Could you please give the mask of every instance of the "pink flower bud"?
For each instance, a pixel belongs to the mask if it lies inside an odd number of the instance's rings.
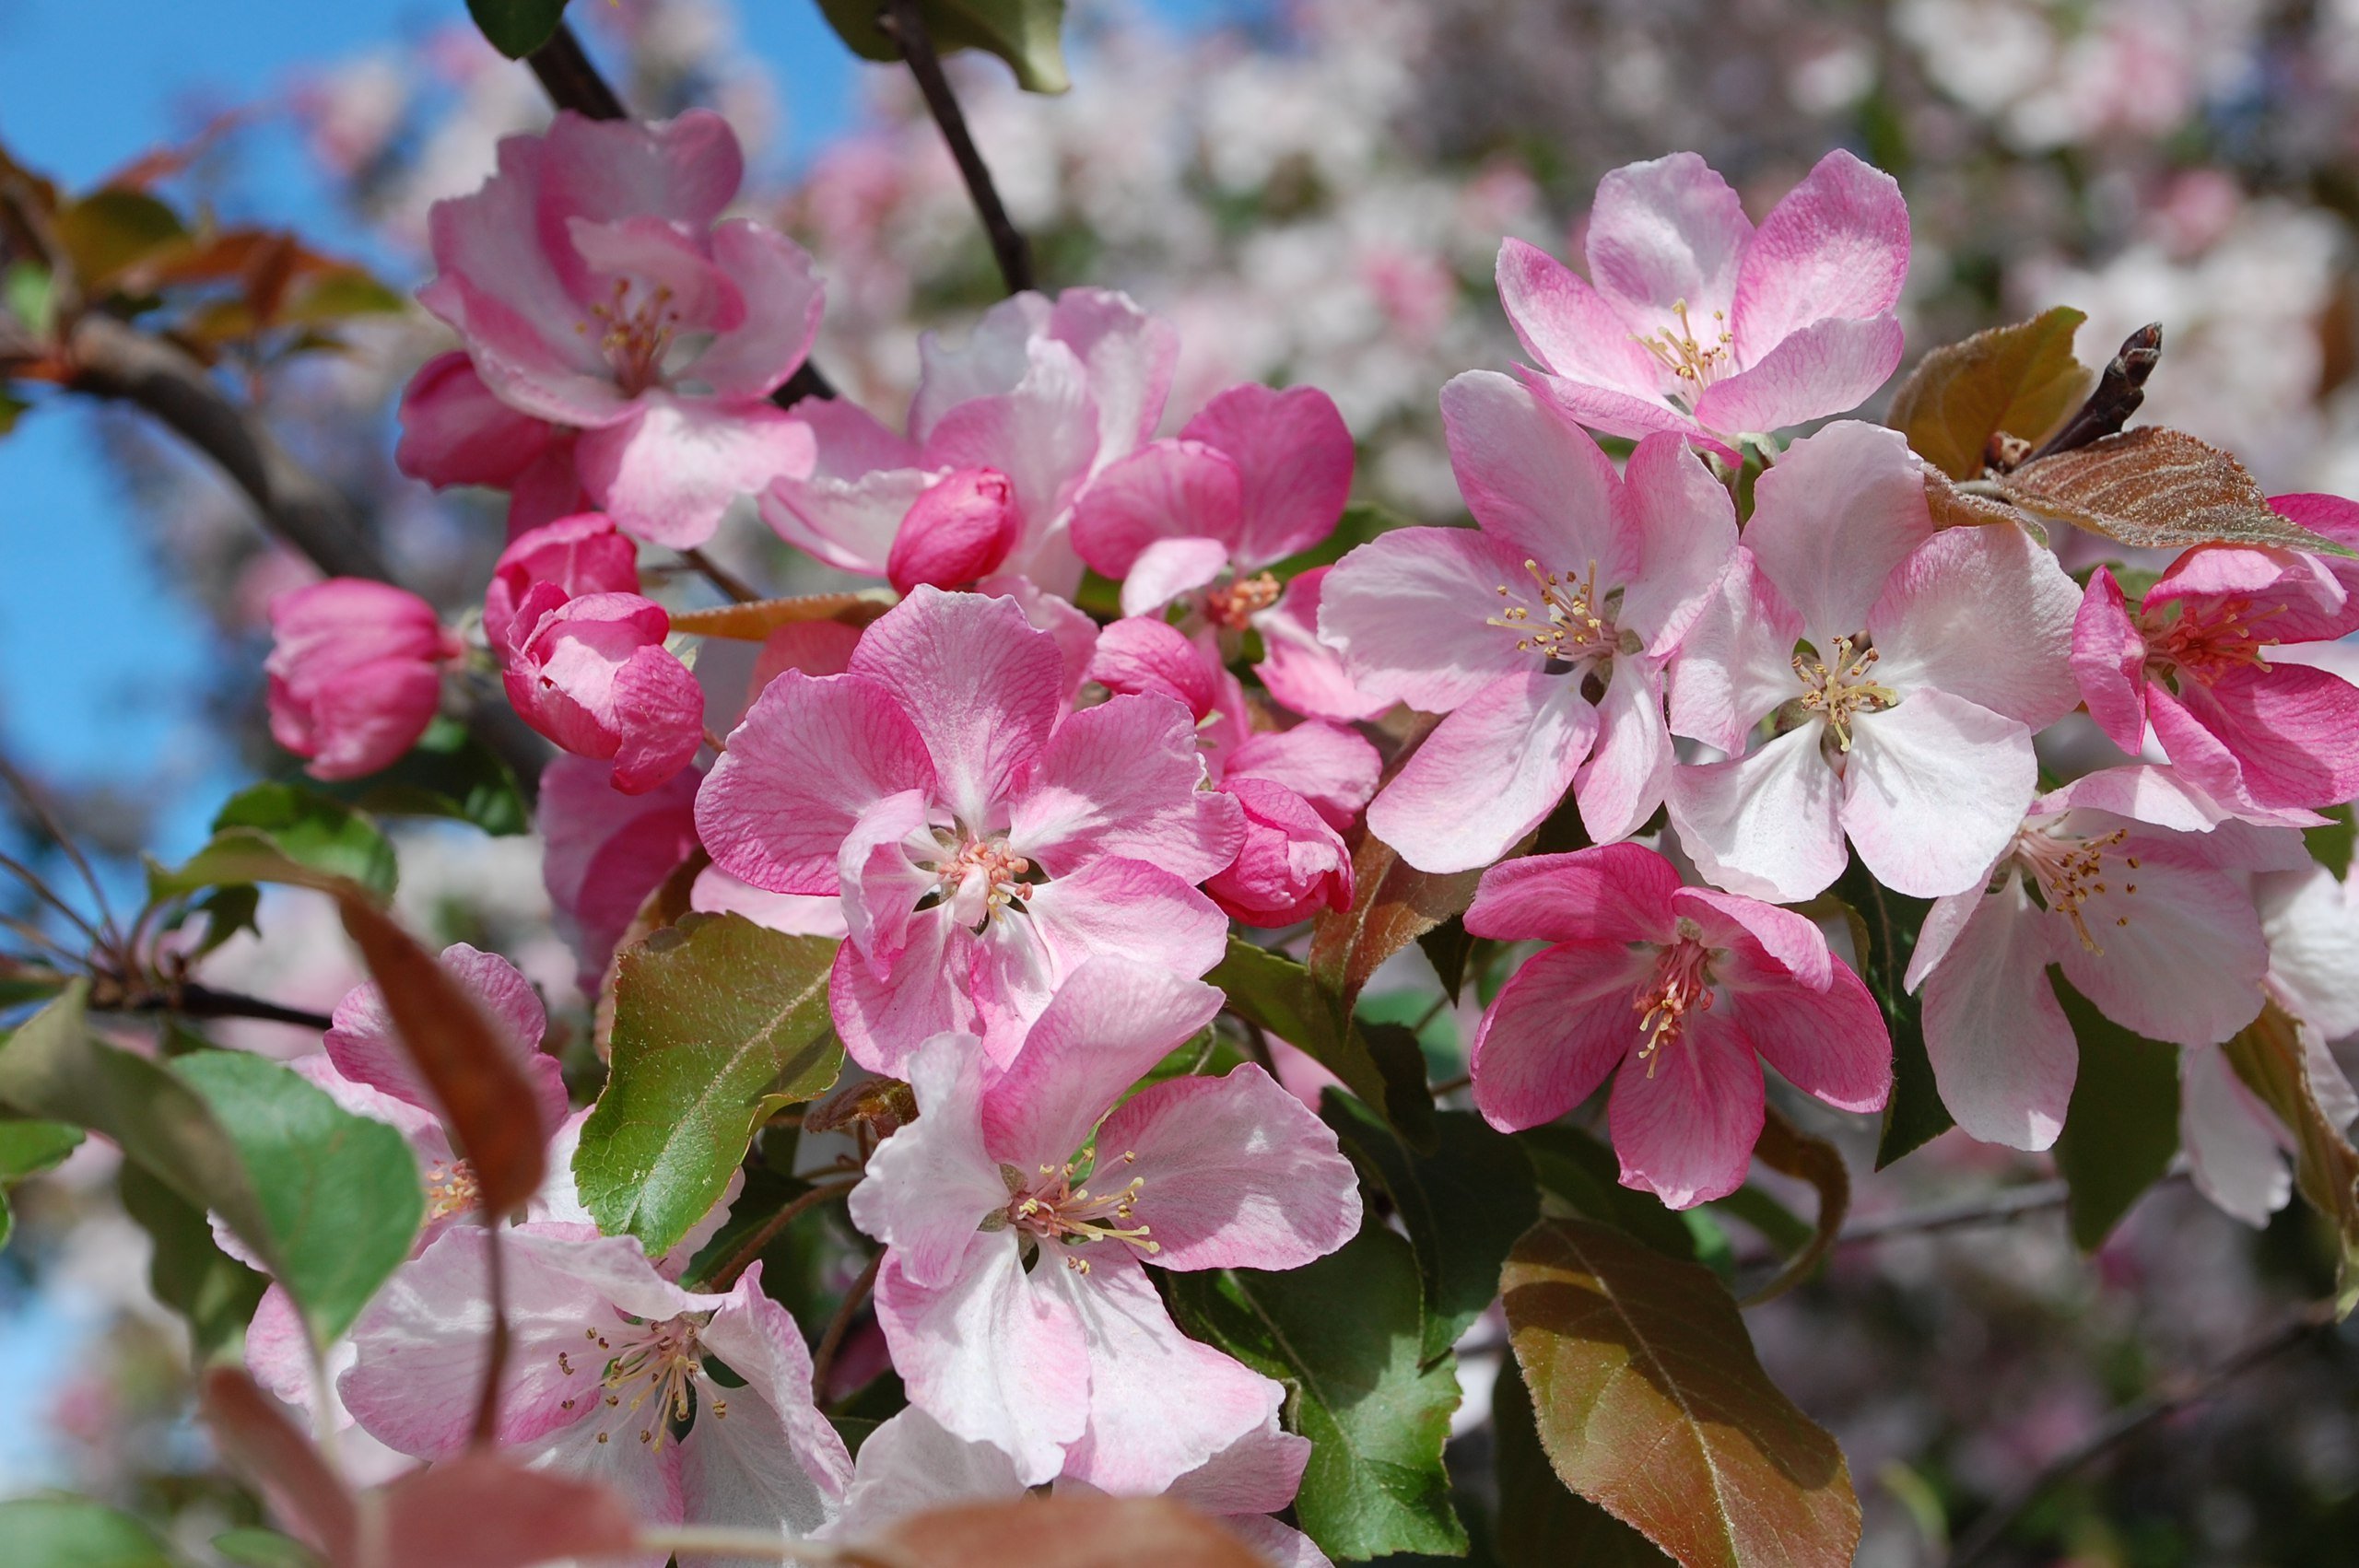
[[[636,594],[600,591],[569,599],[560,585],[544,580],[532,586],[517,607],[502,648],[505,686],[512,705],[531,726],[569,753],[615,763],[614,788],[627,794],[640,794],[663,783],[692,759],[701,739],[704,695],[690,672],[663,646],[670,626],[663,607]]]
[[[1219,705],[1218,671],[1186,636],[1164,621],[1152,616],[1133,616],[1112,622],[1099,633],[1087,674],[1116,695],[1153,693],[1173,697],[1187,706],[1192,717],[1201,721]]]
[[[1228,915],[1244,924],[1263,928],[1284,927],[1312,917],[1322,908],[1346,910],[1352,906],[1354,882],[1350,852],[1335,830],[1296,792],[1262,778],[1235,778],[1224,788],[1243,807],[1244,840],[1234,863],[1202,884],[1206,895]]]
[[[569,598],[593,593],[636,593],[640,585],[634,541],[619,532],[613,521],[601,512],[583,512],[547,522],[515,538],[499,557],[487,594],[483,619],[487,637],[496,649],[505,645],[509,625],[533,584],[544,581],[555,583]]]
[[[387,584],[361,579],[336,579],[276,595],[269,607],[276,646],[265,664],[272,735],[288,750],[310,760],[306,770],[315,778],[331,780],[362,777],[387,766],[404,754],[430,723],[439,704],[441,665],[462,650],[425,600]]]
[[[886,574],[895,590],[905,594],[921,583],[952,589],[970,584],[999,568],[1015,545],[1021,530],[1008,478],[994,469],[977,468],[956,471],[923,492],[904,518],[887,556]]]

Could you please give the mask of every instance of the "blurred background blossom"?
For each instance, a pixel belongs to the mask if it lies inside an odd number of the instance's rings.
[[[1185,345],[1168,426],[1231,381],[1313,382],[1333,394],[1360,446],[1359,497],[1417,521],[1458,518],[1435,399],[1450,374],[1517,359],[1490,278],[1503,235],[1578,255],[1587,194],[1612,166],[1689,147],[1729,174],[1757,215],[1830,146],[1848,146],[1900,178],[1916,230],[1905,315],[1915,351],[2061,302],[2089,312],[2079,349],[2093,363],[2148,320],[2167,333],[2146,414],[2236,450],[2270,488],[2359,492],[2359,0],[1073,0],[1071,93],[1027,98],[993,61],[952,63],[977,137],[1049,283],[1116,286],[1176,323]],[[2301,1206],[2248,1233],[2174,1180],[2148,1198],[2094,1260],[2075,1255],[2059,1211],[1848,1246],[1820,1280],[1751,1317],[1771,1374],[1843,1441],[1869,1513],[1863,1563],[1939,1563],[1951,1505],[2008,1495],[2128,1400],[2180,1386],[2325,1289],[2324,1254]],[[266,600],[314,573],[265,541],[236,495],[169,438],[126,415],[38,406],[0,447],[0,535],[18,592],[0,612],[0,744],[53,794],[119,887],[135,885],[137,854],[184,855],[232,788],[286,767],[260,720]],[[757,178],[746,202],[812,248],[828,285],[817,358],[846,393],[896,421],[915,384],[919,332],[961,333],[997,293],[996,273],[951,163],[902,74],[851,60],[802,0],[604,0],[576,6],[594,52],[641,113],[718,107],[745,136]],[[536,85],[478,41],[457,4],[358,6],[313,56],[191,47],[138,86],[147,141],[186,140],[225,107],[245,111],[182,178],[185,194],[299,228],[405,289],[423,276],[426,210],[482,179],[497,138],[546,119]],[[226,1505],[187,1419],[181,1329],[147,1301],[145,1235],[112,1212],[108,1156],[88,1148],[29,1200],[0,1268],[0,1493],[67,1483],[210,1535]],[[2061,1563],[2351,1562],[2359,1547],[2359,1349],[2346,1332],[2275,1358],[2065,1481],[2035,1512]],[[500,546],[497,497],[429,492],[392,467],[393,401],[447,333],[416,310],[259,381],[267,418],[359,506],[401,573],[456,614]],[[419,928],[509,954],[548,993],[560,1029],[588,1025],[528,842],[439,828],[404,838],[402,913]],[[0,85],[0,139],[31,163],[45,107],[110,91],[103,31],[68,0],[0,0],[0,81],[46,82],[43,97]],[[222,958],[220,983],[323,1009],[355,978],[339,936],[290,898]],[[1951,1138],[1861,1184],[1862,1217],[2051,1174],[2046,1163]],[[786,592],[827,584],[742,509],[714,548],[731,566]],[[1456,1461],[1479,1492],[1485,1457],[1476,1357]],[[1742,1269],[1753,1238],[1704,1217],[1703,1244]],[[1864,1172],[1872,1151],[1827,1116]],[[166,9],[125,4],[115,27]]]

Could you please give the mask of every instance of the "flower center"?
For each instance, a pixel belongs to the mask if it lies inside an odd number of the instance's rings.
[[[2149,673],[2163,678],[2182,671],[2208,687],[2236,667],[2264,667],[2263,650],[2279,640],[2261,634],[2255,626],[2283,610],[2281,604],[2254,616],[2250,601],[2237,597],[2199,610],[2182,602],[2175,606],[2142,610],[2138,626],[2146,645]]]
[[[2082,907],[2090,898],[2109,893],[2104,863],[2105,852],[2119,845],[2127,836],[2126,828],[2086,838],[2025,825],[2018,834],[2012,851],[2014,860],[2030,873],[2047,908],[2069,920],[2085,951],[2101,957],[2105,952],[2088,925]],[[2134,872],[2141,863],[2135,854],[2123,857],[2128,870]],[[2138,892],[2135,881],[2125,881],[2122,891],[2128,895]],[[2128,927],[2130,916],[2116,916],[2116,927]]]
[[[1790,664],[1805,688],[1797,702],[1803,710],[1824,716],[1839,752],[1848,753],[1851,745],[1850,727],[1857,714],[1879,712],[1897,705],[1899,696],[1890,687],[1873,682],[1870,677],[1879,656],[1863,634],[1834,638],[1828,658],[1824,661],[1797,650]]]
[[[1252,615],[1274,603],[1281,595],[1281,586],[1271,572],[1264,571],[1251,577],[1235,579],[1206,591],[1203,612],[1208,622],[1225,629],[1241,631],[1247,628]]]
[[[1061,1167],[1043,1164],[1031,1178],[1009,1165],[1001,1167],[1012,1196],[1003,1212],[1005,1223],[1030,1236],[1072,1246],[1108,1240],[1125,1242],[1148,1258],[1160,1253],[1159,1244],[1150,1239],[1147,1224],[1129,1224],[1144,1178],[1135,1176],[1113,1191],[1094,1195],[1086,1186],[1074,1187],[1076,1164],[1069,1161]],[[1067,1252],[1064,1265],[1083,1276],[1091,1271],[1088,1259]],[[1135,1153],[1126,1151],[1120,1158],[1123,1167],[1134,1163]]]
[[[663,380],[663,361],[683,318],[673,307],[674,293],[668,286],[659,286],[635,298],[630,279],[616,278],[610,302],[590,306],[600,348],[613,368],[618,384],[627,394],[634,395]],[[593,322],[577,322],[575,331],[586,336],[593,333]]]
[[[1678,1043],[1691,1012],[1708,1012],[1715,1000],[1709,966],[1710,950],[1701,942],[1701,929],[1693,921],[1683,918],[1678,923],[1678,941],[1661,949],[1651,977],[1634,998],[1633,1008],[1639,1015],[1639,1027],[1646,1038],[1637,1054],[1648,1063],[1647,1077],[1652,1078],[1662,1047]]]
[[[1519,651],[1542,651],[1548,659],[1572,663],[1612,655],[1618,648],[1618,634],[1613,619],[1614,591],[1601,594],[1596,587],[1597,565],[1591,560],[1584,576],[1573,578],[1542,570],[1535,561],[1528,560],[1523,565],[1539,593],[1542,619],[1534,619],[1532,606],[1516,601],[1516,592],[1503,583],[1495,591],[1511,603],[1498,615],[1486,618],[1485,624],[1517,633]]]
[[[1028,899],[1033,884],[1026,880],[1036,869],[1028,859],[1015,852],[1002,837],[957,837],[949,830],[937,830],[936,838],[950,854],[931,865],[936,875],[934,895],[957,922],[979,932],[994,914]]]
[[[1727,329],[1725,311],[1714,310],[1700,338],[1687,304],[1683,298],[1670,309],[1675,326],[1668,324],[1649,334],[1632,335],[1692,396],[1732,369],[1731,353],[1732,333]]]
[[[425,1174],[428,1220],[440,1220],[454,1214],[474,1211],[480,1202],[480,1186],[476,1174],[466,1159],[454,1159],[447,1163],[436,1160]]]
[[[623,1326],[606,1334],[594,1328],[585,1328],[585,1340],[606,1360],[593,1396],[613,1415],[603,1416],[626,1429],[634,1419],[640,1422],[637,1436],[641,1445],[659,1449],[676,1425],[687,1423],[698,1410],[697,1381],[704,1374],[700,1333],[710,1314],[684,1314],[660,1322],[624,1317]],[[570,1378],[586,1369],[575,1363],[570,1352],[559,1352],[557,1358],[559,1374]],[[726,1399],[712,1398],[703,1401],[716,1420],[726,1419]],[[595,1438],[601,1445],[610,1441],[611,1430],[600,1430]],[[576,1398],[561,1400],[561,1409],[573,1410]]]

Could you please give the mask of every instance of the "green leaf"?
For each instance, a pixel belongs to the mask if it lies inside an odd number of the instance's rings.
[[[153,1245],[149,1268],[149,1286],[156,1298],[180,1314],[190,1326],[195,1362],[202,1364],[234,1355],[269,1280],[220,1250],[205,1213],[188,1203],[139,1164],[126,1162],[118,1174],[118,1192],[127,1214],[147,1233]]]
[[[1433,1112],[1423,1052],[1414,1035],[1403,1026],[1376,1024],[1361,1025],[1337,1014],[1331,994],[1321,989],[1302,964],[1232,934],[1225,958],[1207,977],[1226,994],[1228,1011],[1305,1051],[1337,1075],[1353,1093],[1376,1108],[1412,1147],[1428,1151],[1434,1146]]]
[[[779,933],[733,914],[690,917],[618,955],[610,1081],[583,1127],[574,1165],[581,1199],[605,1233],[639,1235],[651,1256],[665,1251],[710,1210],[760,1125],[778,1109],[824,1094],[840,1073],[844,1052],[830,1025],[827,989],[836,941]]]
[[[1502,1568],[1660,1568],[1670,1561],[1639,1533],[1567,1488],[1551,1468],[1537,1432],[1530,1394],[1511,1359],[1500,1370],[1492,1396],[1497,1498],[1495,1552]]]
[[[1524,1148],[1543,1190],[1585,1218],[1623,1230],[1652,1248],[1682,1261],[1696,1260],[1696,1233],[1652,1193],[1619,1185],[1619,1160],[1606,1142],[1562,1122],[1527,1129],[1514,1136]]]
[[[323,1345],[339,1338],[393,1270],[405,1260],[426,1214],[416,1158],[397,1129],[343,1110],[325,1092],[277,1062],[241,1052],[213,1051],[182,1058],[175,1070],[205,1099],[234,1145],[258,1192],[274,1243],[275,1275],[295,1299]]]
[[[467,0],[467,10],[487,40],[502,54],[511,59],[522,59],[547,43],[561,22],[567,0]]]
[[[1519,1244],[1502,1276],[1510,1342],[1531,1393],[1539,1435],[1558,1478],[1689,1567],[1848,1568],[1860,1540],[1860,1514],[1840,1448],[1769,1381],[1755,1357],[1735,1303],[1709,1270],[1672,1260],[1614,1229],[1579,1220],[1548,1220],[1534,1227]]]
[[[2346,877],[2353,856],[2354,840],[2359,838],[2359,829],[2354,829],[2353,807],[2347,803],[2326,809],[2321,814],[2331,819],[2328,824],[2304,830],[2305,845],[2310,855],[2340,880]]]
[[[28,1120],[0,1120],[0,1246],[5,1246],[13,1232],[13,1218],[6,1199],[6,1190],[24,1179],[54,1167],[78,1146],[84,1138],[80,1129],[63,1123],[35,1119]]]
[[[22,415],[33,408],[32,403],[0,387],[0,437],[12,432]]]
[[[1832,890],[1851,914],[1854,941],[1860,958],[1860,976],[1884,1014],[1895,1050],[1895,1083],[1885,1108],[1875,1168],[1883,1169],[1949,1129],[1954,1121],[1940,1095],[1925,1044],[1919,998],[1908,994],[1903,981],[1930,903],[1884,888],[1854,855]]]
[[[530,831],[530,811],[511,767],[462,723],[439,716],[411,749],[389,768],[360,778],[322,786],[325,791],[361,809],[382,815],[438,816],[468,822],[495,836],[511,836]]]
[[[2001,432],[2036,443],[2080,404],[2095,383],[2096,373],[2075,359],[2071,345],[2084,314],[2068,307],[2054,307],[2028,322],[1991,329],[1927,353],[1895,393],[1886,422],[1905,434],[1911,448],[1954,480],[1980,478],[1990,437]]]
[[[122,188],[102,189],[62,207],[53,217],[57,238],[72,260],[74,273],[87,293],[96,295],[121,272],[185,240],[188,232],[179,216],[167,204],[146,193]]]
[[[51,330],[54,299],[53,276],[48,268],[40,263],[28,259],[12,262],[0,274],[0,307],[14,314],[34,338],[45,338]]]
[[[1437,1146],[1428,1155],[1414,1153],[1358,1099],[1332,1092],[1322,1097],[1321,1114],[1364,1174],[1388,1195],[1416,1252],[1424,1307],[1422,1358],[1429,1363],[1446,1353],[1496,1298],[1499,1270],[1517,1239],[1538,1216],[1538,1193],[1529,1159],[1515,1140],[1493,1130],[1472,1112],[1441,1112],[1436,1117]]]
[[[2178,1047],[2143,1038],[2109,1019],[2071,987],[2057,965],[2048,971],[2077,1044],[2079,1063],[2065,1124],[2053,1147],[2057,1168],[2068,1185],[2068,1213],[2074,1241],[2084,1251],[2095,1251],[2142,1194],[2165,1175],[2179,1143]]]
[[[2306,1200],[2328,1221],[2337,1240],[2337,1316],[2346,1318],[2359,1304],[2359,1151],[2349,1142],[2340,1120],[2321,1105],[2315,1072],[2330,1063],[2322,1042],[2272,1001],[2255,1021],[2223,1047],[2241,1081],[2285,1124],[2294,1137],[2294,1183]]]
[[[240,1527],[214,1536],[211,1544],[215,1551],[226,1560],[245,1568],[320,1568],[320,1559],[308,1548],[297,1540],[275,1531],[257,1527]]]
[[[938,53],[945,55],[959,49],[979,48],[1007,62],[1025,91],[1050,94],[1064,92],[1070,84],[1059,39],[1066,0],[921,0],[921,16]],[[883,8],[878,0],[817,0],[828,23],[858,56],[874,61],[898,63],[903,57],[898,43],[877,25]]]
[[[1314,1445],[1295,1505],[1299,1527],[1333,1560],[1358,1560],[1406,1550],[1458,1557],[1467,1551],[1468,1539],[1450,1504],[1442,1451],[1460,1395],[1452,1359],[1424,1363],[1417,1264],[1408,1242],[1372,1221],[1343,1249],[1300,1269],[1277,1273],[1240,1270],[1168,1275],[1173,1305],[1188,1331],[1288,1386],[1287,1425]]]
[[[289,860],[300,865],[353,881],[383,899],[392,896],[396,882],[396,858],[390,843],[369,817],[315,789],[289,783],[273,782],[254,785],[229,799],[213,821],[215,835],[248,828],[263,835]]]
[[[0,1503],[0,1541],[6,1541],[8,1568],[174,1568],[174,1561],[151,1528],[130,1515],[76,1497],[42,1496]]]
[[[1432,965],[1452,1005],[1459,1001],[1468,964],[1477,942],[1465,929],[1462,911],[1415,939]]]

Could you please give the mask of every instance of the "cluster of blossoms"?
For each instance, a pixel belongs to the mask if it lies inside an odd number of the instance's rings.
[[[405,398],[403,463],[418,477],[507,490],[511,537],[485,598],[479,642],[519,714],[565,752],[542,796],[550,885],[595,977],[647,896],[699,852],[692,905],[837,941],[827,1007],[851,1060],[910,1090],[917,1114],[863,1156],[850,1217],[879,1246],[874,1322],[910,1404],[852,1459],[815,1405],[803,1333],[748,1267],[722,1292],[679,1283],[701,1235],[660,1259],[597,1229],[572,1194],[562,1096],[548,1104],[556,1179],[514,1227],[500,1442],[612,1481],[646,1518],[825,1534],[944,1499],[1043,1485],[1194,1497],[1285,1562],[1320,1562],[1315,1547],[1261,1515],[1287,1504],[1309,1445],[1282,1427],[1282,1386],[1180,1330],[1144,1268],[1291,1270],[1337,1250],[1362,1227],[1358,1177],[1324,1121],[1259,1065],[1136,1085],[1223,1011],[1211,974],[1243,926],[1281,932],[1356,901],[1356,852],[1375,844],[1433,878],[1480,872],[1464,928],[1520,960],[1483,1014],[1471,1059],[1473,1105],[1502,1133],[1557,1120],[1600,1091],[1623,1182],[1684,1209],[1737,1190],[1765,1124],[1765,1072],[1844,1112],[1882,1108],[1895,1082],[1886,1018],[1813,905],[1848,869],[1931,907],[1908,971],[1942,1098],[1973,1137],[2037,1151],[2062,1128],[2077,1053],[2049,968],[2117,1024],[2185,1049],[2184,1140],[2199,1184],[2252,1220],[2285,1200],[2284,1133],[2216,1049],[2275,1000],[2318,1041],[2354,1021],[2326,961],[2350,918],[2298,831],[2359,792],[2359,701],[2330,646],[2359,626],[2359,568],[2294,548],[2199,544],[2132,598],[2103,567],[2077,585],[2048,543],[2004,516],[1961,524],[1928,504],[1928,468],[1898,431],[1843,419],[1898,368],[1909,223],[1896,185],[1846,153],[1832,153],[1758,225],[1701,158],[1684,153],[1608,175],[1588,226],[1588,278],[1518,240],[1499,255],[1499,293],[1531,365],[1459,376],[1440,394],[1451,464],[1474,528],[1401,527],[1308,570],[1351,492],[1354,445],[1335,405],[1315,389],[1227,388],[1163,437],[1180,347],[1173,331],[1117,293],[1021,294],[987,312],[963,346],[931,339],[903,429],[841,401],[774,402],[809,348],[822,303],[810,258],[729,206],[742,167],[722,123],[693,113],[652,129],[575,120],[508,143],[483,190],[436,209],[430,306],[462,338]],[[485,1357],[487,1241],[451,1151],[364,996],[342,1009],[317,1081],[412,1137],[438,1223],[335,1357],[340,1407],[376,1442],[429,1460],[463,1446]],[[368,773],[417,736],[465,645],[402,595],[338,582],[282,600],[271,694],[276,731],[324,778]],[[742,496],[786,544],[891,590],[882,614],[781,612],[744,690],[702,682],[640,580],[640,547],[695,551]],[[471,950],[450,956],[547,1082],[521,980]],[[2359,545],[2359,505],[2299,496],[2276,509],[2327,539]],[[308,1375],[257,1329],[254,1355],[282,1394],[307,1395]],[[2118,755],[2060,784],[2041,773],[2108,741]],[[1577,826],[1587,848],[1529,854],[1542,828]],[[1085,613],[1089,572],[1113,582],[1114,615]]]

